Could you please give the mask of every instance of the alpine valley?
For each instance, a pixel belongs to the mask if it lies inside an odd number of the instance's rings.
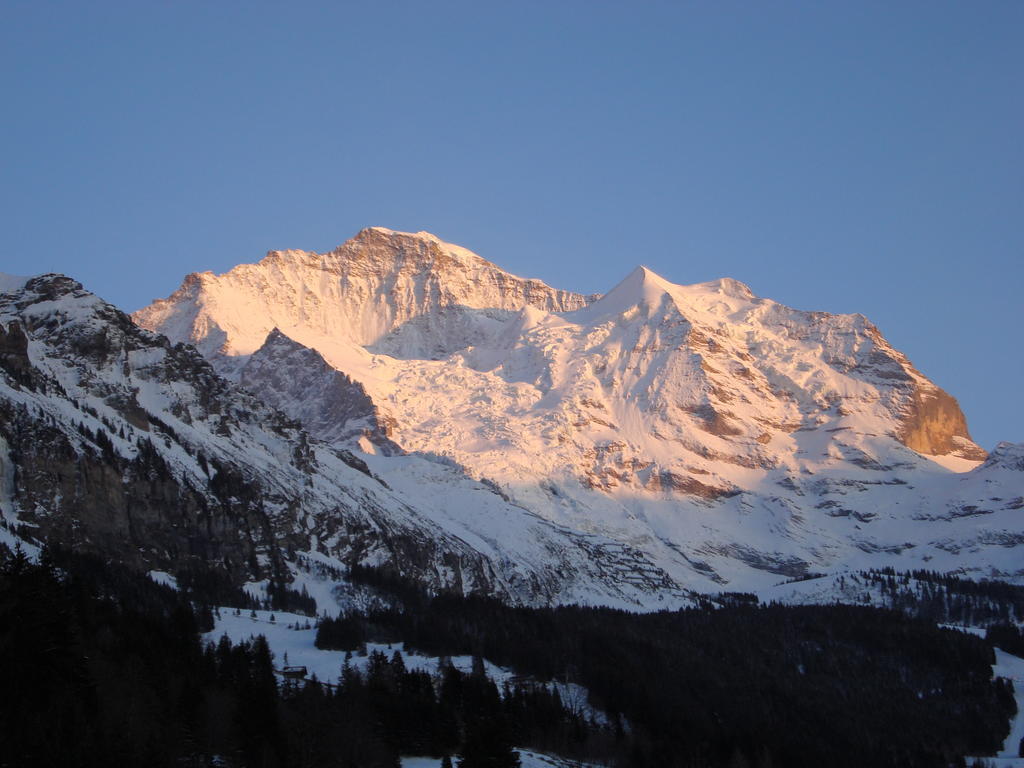
[[[956,400],[927,379],[863,316],[800,311],[760,297],[734,279],[678,286],[640,265],[604,295],[582,295],[518,277],[434,235],[369,228],[328,254],[279,250],[222,274],[190,274],[172,295],[128,316],[65,275],[0,276],[0,674],[13,695],[0,697],[0,765],[393,768],[516,766],[947,768],[984,754],[1012,760],[1024,746],[1024,696],[1006,679],[1024,675],[1024,444],[1001,443],[988,453],[973,442]]]

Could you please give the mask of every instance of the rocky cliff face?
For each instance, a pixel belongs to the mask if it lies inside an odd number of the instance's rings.
[[[905,445],[920,453],[931,455],[952,455],[971,460],[983,461],[987,454],[971,440],[965,418],[956,400],[938,387],[917,383],[907,400],[897,437]]]

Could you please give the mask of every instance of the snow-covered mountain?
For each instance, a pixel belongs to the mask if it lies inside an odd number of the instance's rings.
[[[189,275],[178,291],[133,315],[138,324],[198,348],[217,371],[293,417],[334,447],[355,450],[379,478],[448,510],[461,509],[453,478],[463,475],[495,489],[521,512],[577,534],[598,535],[639,553],[677,585],[699,589],[748,589],[812,571],[890,564],[1016,578],[1024,576],[1019,546],[1024,540],[1024,474],[1013,461],[1020,447],[1003,446],[989,459],[971,440],[956,400],[926,379],[864,316],[798,311],[760,297],[732,279],[682,287],[639,266],[605,296],[582,296],[511,275],[472,253],[426,233],[408,234],[373,227],[328,254],[280,250],[226,273]],[[443,483],[418,474],[427,465],[452,473]],[[474,531],[496,531],[483,512],[473,516]]]
[[[31,278],[0,277],[0,542],[48,540],[118,558],[141,569],[202,577],[210,572],[236,583],[290,580],[303,562],[329,565],[386,564],[429,585],[484,592],[525,603],[565,602],[676,605],[686,600],[684,592],[643,554],[607,537],[564,529],[514,506],[488,486],[447,465],[409,456],[396,457],[388,468],[397,481],[386,482],[355,455],[312,439],[290,418],[218,376],[196,350],[140,328],[124,314],[62,275]],[[373,411],[358,386],[341,376],[318,370],[321,398],[341,397],[349,406],[323,412],[324,418],[368,420]],[[255,355],[243,375],[262,376]],[[308,373],[307,357],[299,351],[296,360]]]
[[[206,357],[217,359],[222,370],[258,349],[274,327],[301,342],[301,328],[337,342],[402,356],[404,352],[440,359],[475,339],[486,338],[495,326],[526,305],[557,313],[584,307],[587,297],[550,288],[539,280],[525,280],[511,275],[465,249],[444,243],[425,232],[414,236],[371,227],[328,255],[293,250],[269,252],[258,265],[242,265],[219,277],[209,272],[190,274],[175,294],[136,313],[135,320],[145,327],[159,327],[170,339],[189,338]]]

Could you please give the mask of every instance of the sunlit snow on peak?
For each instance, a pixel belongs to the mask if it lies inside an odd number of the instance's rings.
[[[931,384],[861,316],[799,311],[756,295],[732,277],[680,286],[639,265],[606,295],[595,299],[514,276],[473,253],[430,236],[371,227],[327,256],[238,269],[205,284],[200,296],[180,294],[136,314],[136,320],[177,340],[192,340],[228,376],[238,356],[263,345],[274,326],[360,385],[401,449],[444,458],[495,484],[512,502],[553,523],[641,547],[681,579],[739,584],[842,563],[886,562],[906,549],[916,566],[957,559],[949,544],[925,545],[935,528],[930,521],[967,519],[979,509],[980,487],[1007,486],[985,502],[989,522],[1009,520],[1019,478],[1001,465],[961,486],[956,485],[985,455],[970,439],[956,401]],[[397,484],[392,460],[369,458],[374,470]],[[294,402],[296,418],[309,403]]]

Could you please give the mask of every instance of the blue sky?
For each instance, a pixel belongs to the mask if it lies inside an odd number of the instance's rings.
[[[598,2],[432,3],[70,2],[0,2],[0,207],[3,233],[0,272],[63,271],[127,310],[174,291],[185,273],[258,260],[268,248],[331,249],[366,225],[428,231],[470,248],[512,272],[583,292],[606,291],[640,262],[679,284],[732,275],[763,295],[799,308],[864,313],[931,378],[960,399],[975,437],[987,449],[1000,440],[1024,441],[1022,326],[1024,275],[1024,2],[963,2]]]

